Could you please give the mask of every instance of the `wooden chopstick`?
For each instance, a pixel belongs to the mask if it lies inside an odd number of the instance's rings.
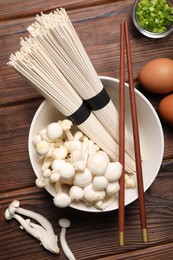
[[[125,157],[125,108],[124,85],[124,77],[125,71],[124,73],[125,59],[125,47],[124,40],[126,44],[126,51],[128,72],[130,101],[132,121],[133,133],[134,143],[135,157],[136,169],[138,192],[139,201],[140,219],[142,238],[143,242],[148,242],[148,235],[146,217],[145,201],[144,192],[142,170],[141,158],[140,145],[139,134],[137,113],[135,93],[134,86],[131,55],[130,40],[129,36],[128,25],[126,21],[120,25],[120,69],[119,100],[120,103],[119,108],[119,117],[120,115],[119,122],[119,160],[123,167],[122,174],[120,180],[119,203],[119,244],[124,246],[124,235],[125,211],[124,202],[125,198],[124,189],[124,179]]]
[[[142,170],[141,158],[140,145],[139,135],[138,122],[137,114],[136,101],[135,94],[133,77],[132,64],[130,41],[129,35],[128,26],[127,22],[124,23],[125,30],[125,34],[126,50],[127,56],[128,76],[129,81],[130,101],[131,108],[132,122],[133,131],[134,145],[135,154],[136,170],[137,178],[138,194],[139,200],[140,220],[141,226],[142,238],[143,242],[148,242],[148,236],[146,218],[145,200],[144,193],[143,179]]]
[[[121,24],[120,27],[120,71],[119,80],[120,78],[119,85],[119,162],[121,163],[122,167],[122,174],[119,183],[120,184],[119,199],[119,245],[124,245],[124,225],[125,219],[124,194],[124,179],[125,159],[125,107],[124,86],[124,79],[125,71],[124,73],[125,55],[125,47],[124,43],[125,39],[124,28],[124,24]]]

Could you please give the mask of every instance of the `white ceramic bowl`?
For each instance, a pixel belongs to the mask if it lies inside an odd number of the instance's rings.
[[[144,158],[142,165],[144,185],[145,192],[150,186],[153,182],[157,175],[162,162],[164,149],[164,142],[163,133],[160,121],[157,114],[155,110],[149,101],[137,90],[135,90],[136,96],[137,108],[139,127],[140,139],[141,151]],[[35,150],[34,146],[32,142],[34,136],[38,134],[39,130],[43,129],[50,123],[65,118],[62,114],[53,107],[48,101],[44,101],[40,106],[36,112],[32,121],[29,133],[28,145],[30,161],[36,176],[39,177],[41,176],[41,162],[36,158],[35,154]],[[116,79],[108,77],[100,77],[113,102],[118,110],[119,98],[118,99],[119,92],[119,81]],[[132,131],[131,121],[130,106],[129,97],[128,84],[126,84],[125,92],[126,98],[126,124],[130,131]],[[125,205],[127,205],[134,201],[138,198],[138,194],[137,189],[126,189],[125,194]],[[88,207],[81,203],[71,203],[71,207],[79,210],[91,212],[100,212],[93,207]],[[118,202],[116,199],[113,204],[103,211],[109,211],[118,209]],[[51,185],[46,188],[49,193],[53,196],[55,195],[55,191]]]

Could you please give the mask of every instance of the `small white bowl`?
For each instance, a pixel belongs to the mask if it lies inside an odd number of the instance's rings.
[[[136,0],[133,7],[132,15],[132,19],[135,26],[139,32],[149,38],[158,39],[163,38],[167,36],[173,32],[173,23],[169,26],[168,26],[166,30],[161,33],[154,33],[145,29],[142,27],[140,25],[137,18],[136,12],[137,4],[142,0]],[[169,6],[173,7],[173,1],[171,0],[168,1]]]
[[[164,147],[164,140],[162,128],[159,118],[153,107],[149,101],[137,90],[135,90],[137,106],[138,120],[140,139],[141,151],[144,158],[142,163],[144,186],[145,191],[150,187],[157,175],[161,165],[163,157]],[[50,123],[65,118],[62,114],[53,107],[48,101],[44,101],[40,106],[36,112],[33,118],[30,129],[29,133],[28,144],[30,161],[36,176],[41,177],[42,176],[41,167],[41,162],[36,157],[35,148],[32,141],[34,136],[37,135],[40,130],[44,128]],[[107,77],[100,77],[113,102],[118,110],[119,100],[119,80],[113,78]],[[130,131],[132,131],[131,120],[130,106],[129,97],[129,89],[127,83],[125,88],[126,104],[126,124]],[[136,188],[134,189],[125,189],[125,205],[127,205],[134,201],[138,198],[138,193]],[[71,203],[71,207],[79,210],[91,212],[102,212],[93,207],[89,207],[81,203]],[[103,211],[109,211],[118,209],[118,200],[116,199],[113,204],[108,207]],[[56,195],[53,186],[49,185],[46,189],[52,196]]]

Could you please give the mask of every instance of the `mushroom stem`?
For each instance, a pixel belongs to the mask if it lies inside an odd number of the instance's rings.
[[[115,199],[115,195],[114,195],[112,196],[111,196],[107,199],[104,201],[100,201],[96,202],[95,207],[98,209],[103,210],[109,206],[113,203]]]
[[[60,241],[63,251],[66,256],[69,260],[75,260],[75,258],[67,243],[65,238],[66,234],[66,228],[70,227],[70,221],[67,219],[64,218],[59,220],[59,225],[61,226]]]
[[[23,208],[19,207],[16,212],[19,214],[21,214],[36,220],[37,222],[41,224],[46,231],[49,232],[50,235],[54,235],[54,232],[52,226],[48,220],[46,218],[39,214],[32,211],[27,210]]]
[[[71,198],[64,192],[63,191],[61,185],[62,187],[62,183],[60,179],[59,182],[58,180],[55,184],[55,188],[56,194],[54,197],[53,201],[55,206],[62,208],[69,206],[71,202]]]
[[[19,208],[20,202],[16,200],[15,200],[10,203],[10,204],[8,208],[6,209],[5,213],[5,217],[8,221],[9,220],[13,218],[17,220],[21,225],[21,228],[26,230],[27,232],[33,236],[38,239],[45,248],[53,253],[59,254],[59,248],[57,244],[57,237],[54,233],[51,223],[45,218],[41,215],[32,211],[27,210],[20,207]],[[19,215],[17,214],[21,214],[36,220],[40,225],[31,222],[30,219],[25,219],[23,218]]]
[[[74,136],[72,134],[70,130],[72,125],[72,122],[70,120],[66,119],[62,121],[61,124],[62,127],[65,132],[66,135],[68,140],[70,141],[74,140]]]
[[[37,239],[40,240],[39,237],[38,231],[40,231],[39,228],[42,228],[38,225],[37,224],[37,228],[33,228],[31,227],[32,225],[30,219],[28,219],[26,220],[19,215],[18,214],[14,214],[13,217],[15,219],[21,224],[20,228],[23,230],[24,229],[30,234]]]

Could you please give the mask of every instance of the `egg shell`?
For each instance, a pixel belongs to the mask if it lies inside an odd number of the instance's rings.
[[[160,58],[152,60],[143,66],[139,73],[139,81],[142,85],[145,88],[150,91],[154,93],[160,94],[164,94],[169,93],[173,91],[173,60],[166,58]]]
[[[161,118],[166,122],[171,125],[173,125],[173,94],[169,94],[169,95],[165,97],[160,101],[158,110]]]

